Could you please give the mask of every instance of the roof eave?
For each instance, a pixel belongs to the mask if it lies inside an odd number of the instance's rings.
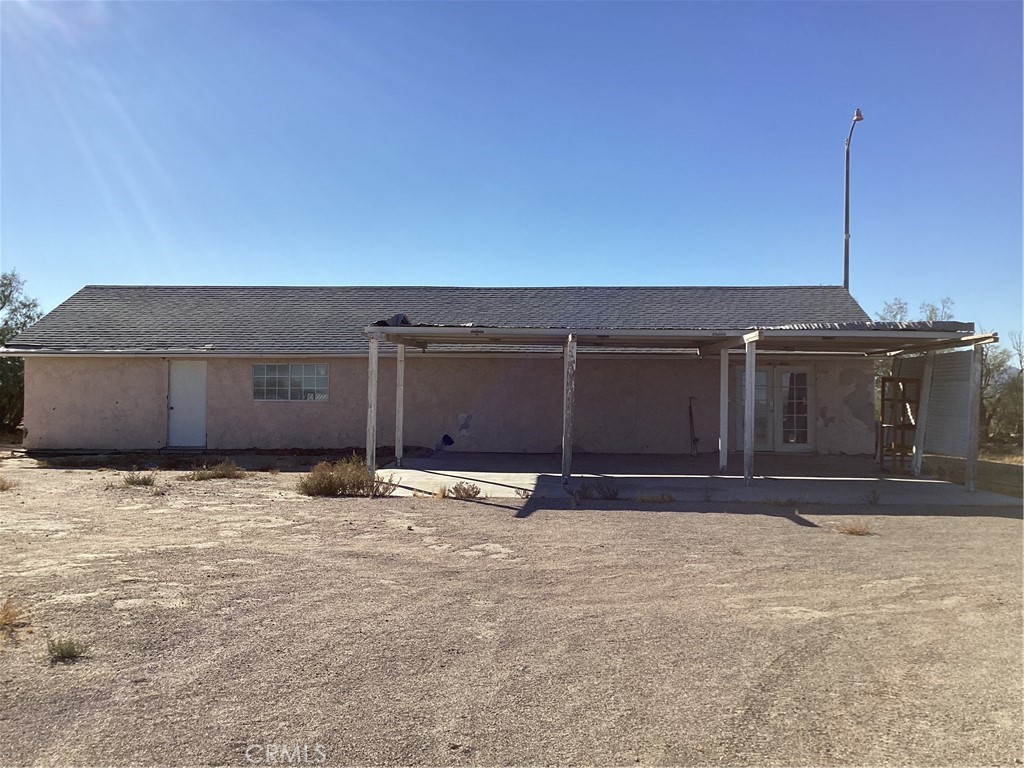
[[[579,346],[636,347],[694,349],[717,352],[742,345],[744,336],[752,333],[750,329],[715,330],[703,329],[504,328],[465,326],[387,326],[371,325],[364,329],[364,335],[395,343],[424,348],[432,344],[451,345],[467,344],[508,345],[558,345],[574,335]],[[759,349],[778,351],[809,352],[842,352],[874,356],[906,354],[997,342],[998,334],[971,334],[961,331],[944,331],[913,329],[866,328],[849,330],[760,329]]]

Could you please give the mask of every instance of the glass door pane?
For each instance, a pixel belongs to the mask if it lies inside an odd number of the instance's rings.
[[[770,391],[770,371],[763,369],[755,369],[754,409],[754,450],[772,450],[773,444]],[[741,370],[740,381],[740,416],[738,424],[738,443],[742,448],[742,440],[743,410],[745,402],[745,378]]]
[[[806,445],[810,443],[808,403],[808,374],[804,372],[782,372],[780,378],[781,420],[781,429],[780,438],[783,445]]]

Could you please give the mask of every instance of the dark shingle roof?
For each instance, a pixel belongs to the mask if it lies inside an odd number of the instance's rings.
[[[211,344],[218,353],[365,353],[364,327],[401,312],[414,323],[535,328],[703,329],[726,330],[828,323],[862,323],[870,319],[845,288],[833,286],[805,287],[563,287],[529,288],[385,287],[254,287],[86,286],[16,338],[7,347],[29,345],[50,350],[111,351],[148,351],[195,350]]]

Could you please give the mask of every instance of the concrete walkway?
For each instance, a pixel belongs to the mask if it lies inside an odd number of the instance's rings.
[[[522,497],[564,499],[585,484],[593,490],[593,499],[602,499],[596,483],[617,489],[620,501],[657,498],[667,493],[678,502],[726,502],[906,506],[969,507],[1022,505],[1021,499],[983,491],[967,492],[963,486],[933,479],[883,473],[871,457],[843,457],[759,455],[755,459],[755,478],[750,486],[743,483],[741,455],[731,456],[726,473],[718,473],[717,453],[691,456],[582,454],[574,458],[572,478],[567,490],[561,483],[559,454],[538,454],[437,453],[429,458],[406,458],[402,469],[390,465],[379,470],[383,477],[391,475],[399,487],[395,495],[434,494],[441,486],[451,487],[462,480],[480,486],[481,495],[493,498]]]

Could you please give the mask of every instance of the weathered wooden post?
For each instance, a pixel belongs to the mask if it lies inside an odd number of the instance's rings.
[[[562,470],[562,484],[568,484],[571,471],[572,456],[573,414],[575,383],[577,344],[577,338],[575,334],[570,334],[564,347],[563,354],[564,361],[563,376],[564,383],[563,402]]]

